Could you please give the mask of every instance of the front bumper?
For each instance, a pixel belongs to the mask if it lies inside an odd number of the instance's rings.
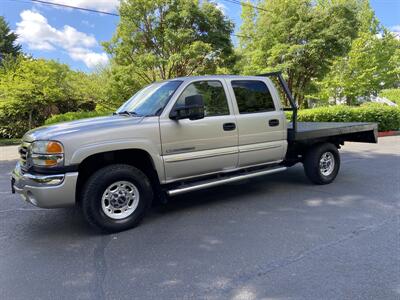
[[[75,203],[75,197],[78,172],[74,172],[62,174],[48,175],[42,175],[26,173],[22,171],[19,163],[18,162],[12,174],[12,190],[21,195],[24,200],[36,206],[44,208],[56,208],[73,206]]]

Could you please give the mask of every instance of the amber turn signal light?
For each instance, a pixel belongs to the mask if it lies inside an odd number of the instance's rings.
[[[49,143],[48,141],[47,148],[47,153],[63,153],[63,149],[61,144],[59,143],[50,141]]]

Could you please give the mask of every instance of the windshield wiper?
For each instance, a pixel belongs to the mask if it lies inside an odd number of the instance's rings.
[[[123,111],[119,112],[114,112],[113,115],[123,115],[132,116],[138,117],[142,116],[140,115],[135,112],[126,111]]]

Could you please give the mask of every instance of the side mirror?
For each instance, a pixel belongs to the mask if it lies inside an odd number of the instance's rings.
[[[185,98],[185,105],[180,107],[176,107],[171,111],[170,116],[171,119],[176,120],[185,119],[196,120],[204,118],[204,101],[202,95],[193,95]]]

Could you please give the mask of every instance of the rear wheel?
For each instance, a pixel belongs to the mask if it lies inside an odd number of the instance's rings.
[[[125,230],[134,227],[141,221],[150,205],[153,198],[153,194],[150,182],[146,175],[141,171],[133,166],[122,164],[115,164],[103,168],[95,172],[88,180],[83,188],[82,201],[82,207],[83,213],[87,221],[93,226],[103,231],[110,232],[115,232]]]
[[[305,172],[310,181],[316,184],[328,184],[332,182],[336,177],[340,168],[340,156],[338,150],[336,146],[330,143],[325,143],[312,147],[306,154],[303,163]]]

